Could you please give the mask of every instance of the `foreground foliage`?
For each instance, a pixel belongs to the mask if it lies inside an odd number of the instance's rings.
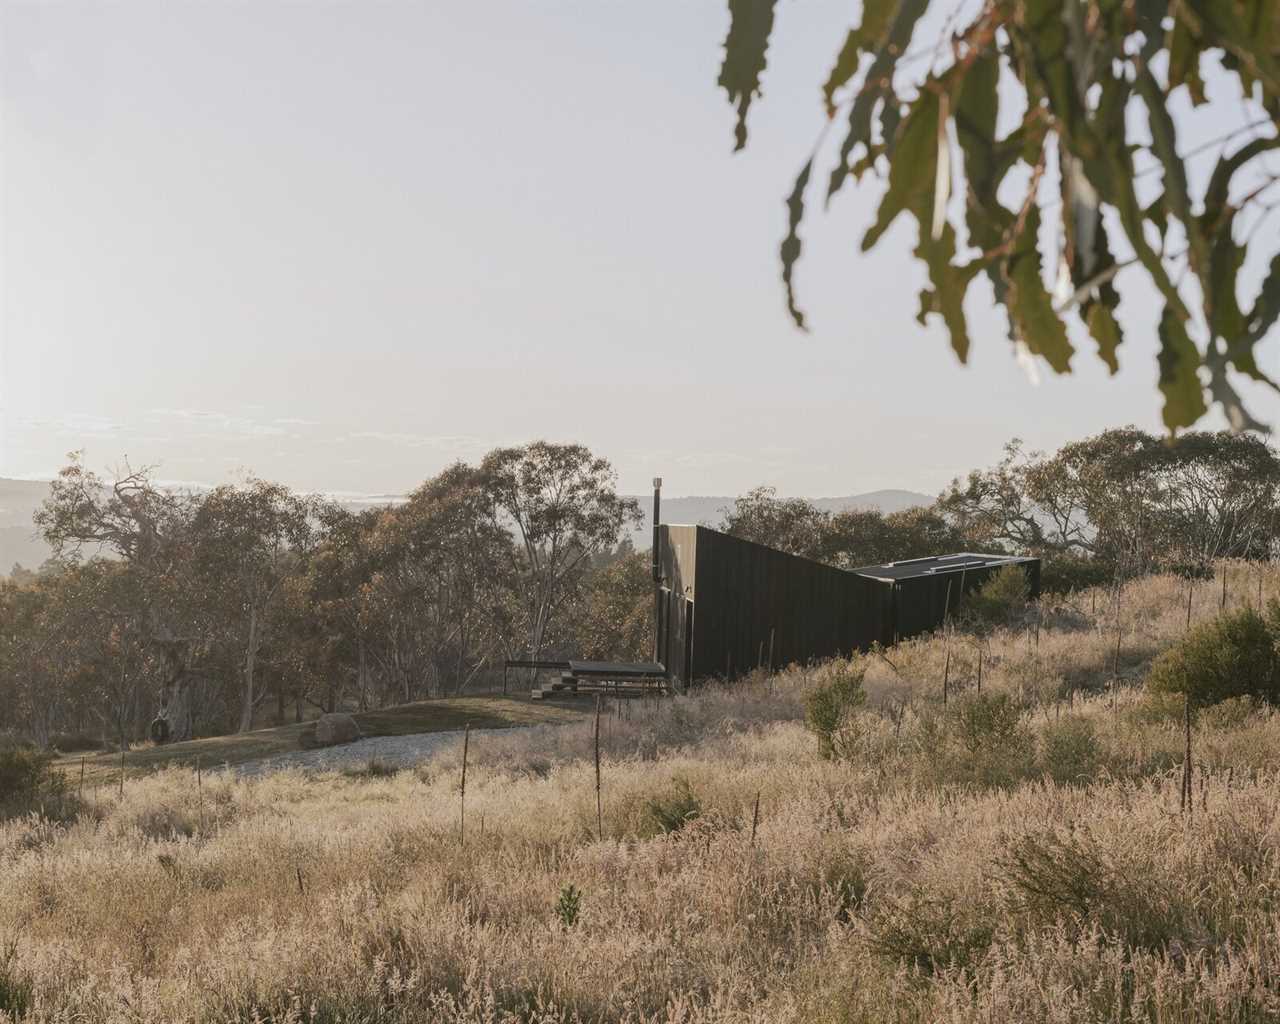
[[[1147,684],[1154,693],[1184,695],[1195,708],[1212,705],[1234,698],[1251,697],[1275,704],[1280,696],[1280,664],[1277,657],[1277,646],[1280,642],[1280,605],[1273,600],[1265,616],[1250,606],[1230,612],[1198,626],[1155,661]]]
[[[1154,293],[1161,304],[1157,385],[1164,398],[1163,420],[1171,432],[1194,423],[1207,412],[1206,393],[1238,428],[1258,426],[1234,389],[1234,374],[1275,385],[1254,354],[1280,314],[1280,260],[1272,233],[1254,231],[1269,216],[1278,175],[1265,159],[1280,143],[1280,7],[1275,0],[1149,0],[994,0],[960,4],[910,0],[865,0],[821,87],[826,115],[844,136],[823,193],[828,203],[846,183],[876,169],[888,180],[875,219],[861,239],[862,250],[872,249],[904,213],[915,223],[916,255],[929,279],[920,296],[919,321],[939,316],[962,363],[971,347],[964,299],[980,276],[1006,312],[1017,358],[1033,368],[1041,360],[1056,373],[1069,373],[1074,352],[1068,320],[1091,334],[1101,361],[1115,374],[1124,337],[1117,314],[1121,291]],[[736,148],[746,144],[748,108],[760,90],[777,0],[729,0],[731,19],[719,81],[737,110]],[[781,247],[782,275],[791,316],[803,327],[792,283],[810,182],[823,151],[820,136],[789,197],[790,229]],[[1222,134],[1197,147],[1179,125],[1187,108],[1204,106]],[[1239,270],[1248,261],[1266,277],[1247,299],[1237,289]]]

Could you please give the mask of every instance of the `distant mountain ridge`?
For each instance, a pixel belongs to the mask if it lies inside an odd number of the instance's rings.
[[[45,481],[31,481],[0,478],[0,576],[7,575],[16,562],[29,569],[38,567],[50,554],[50,550],[39,537],[32,521],[32,516],[48,493],[49,484]]]
[[[6,575],[16,562],[29,569],[38,567],[50,554],[50,550],[38,536],[31,519],[48,492],[49,482],[0,478],[0,575]],[[898,489],[885,489],[855,495],[810,499],[817,507],[833,512],[855,509],[873,509],[886,514],[933,503],[934,498],[923,493]],[[675,524],[718,524],[734,501],[734,496],[663,497],[661,512],[662,522]],[[650,545],[652,495],[634,495],[645,515],[644,523],[630,531],[628,535],[635,548],[646,548]],[[354,509],[396,504],[405,499],[398,495],[344,495],[332,496],[340,503]]]

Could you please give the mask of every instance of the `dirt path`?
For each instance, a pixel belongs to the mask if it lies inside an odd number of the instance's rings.
[[[289,725],[159,746],[144,745],[127,751],[123,768],[128,779],[167,767],[195,768],[200,763],[208,770],[261,763],[324,767],[332,760],[339,768],[375,756],[396,764],[424,758],[470,723],[473,732],[578,721],[590,713],[589,705],[531,701],[527,696],[482,695],[439,699],[354,714],[366,739],[340,748],[301,750],[298,743],[305,725]],[[61,756],[56,763],[78,783],[82,772],[88,785],[104,784],[116,780],[122,768],[119,753]]]
[[[246,762],[233,766],[233,770],[242,777],[254,777],[276,771],[295,768],[311,771],[339,771],[364,768],[372,761],[394,768],[409,768],[428,760],[449,743],[463,738],[462,730],[406,735],[369,737],[347,744],[311,750],[301,750]],[[514,731],[509,727],[496,729],[472,729],[473,738],[483,734]]]

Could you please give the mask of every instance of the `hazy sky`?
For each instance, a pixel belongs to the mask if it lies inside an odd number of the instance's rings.
[[[1011,357],[1003,319],[976,290],[972,365],[959,367],[941,330],[915,324],[920,273],[909,256],[915,230],[903,220],[870,257],[856,245],[879,191],[851,188],[809,226],[799,284],[814,330],[800,335],[785,316],[775,264],[790,184],[821,124],[817,91],[853,6],[833,0],[783,4],[749,149],[732,156],[732,113],[714,83],[728,18],[721,0],[353,3],[8,3],[0,4],[0,331],[0,476],[51,474],[68,450],[85,447],[91,466],[155,462],[166,479],[223,482],[247,471],[310,490],[401,492],[456,458],[536,437],[582,441],[614,462],[626,490],[642,490],[657,472],[673,494],[735,493],[765,481],[790,494],[833,495],[893,486],[935,491],[960,470],[992,462],[1012,434],[1043,448],[1113,425],[1159,426],[1150,305],[1131,301],[1121,314],[1130,327],[1119,376],[1109,379],[1081,338],[1074,377],[1032,384]],[[1280,402],[1253,389],[1254,412],[1280,422]],[[1274,339],[1263,362],[1276,370]]]

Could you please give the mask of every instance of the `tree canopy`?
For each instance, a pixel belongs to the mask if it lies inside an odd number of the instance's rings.
[[[359,511],[256,478],[203,491],[165,488],[145,469],[124,468],[105,481],[72,455],[34,519],[57,555],[39,571],[0,580],[0,733],[15,730],[44,744],[94,733],[125,742],[148,734],[153,723],[172,739],[283,722],[289,705],[300,722],[306,706],[327,711],[415,701],[501,680],[501,660],[523,650],[636,659],[651,651],[652,584],[645,560],[619,541],[639,513],[634,500],[617,495],[613,467],[581,446],[538,443],[492,451],[478,467],[456,462],[422,484],[399,503]]]
[[[887,181],[877,214],[860,244],[871,250],[903,213],[917,224],[916,256],[928,271],[917,320],[941,317],[962,364],[971,350],[964,298],[981,275],[1008,317],[1011,340],[1021,362],[1039,358],[1057,373],[1070,373],[1075,348],[1067,325],[1073,320],[1093,337],[1098,356],[1114,374],[1124,339],[1117,313],[1121,297],[1148,286],[1159,296],[1157,382],[1169,431],[1193,425],[1217,402],[1235,429],[1260,428],[1235,389],[1238,374],[1277,388],[1256,360],[1256,348],[1280,315],[1280,254],[1265,221],[1277,204],[1274,188],[1280,175],[1266,157],[1280,142],[1280,1],[1272,0],[964,0],[863,0],[860,20],[846,33],[820,92],[826,123],[788,198],[789,229],[781,245],[781,273],[790,315],[804,328],[792,277],[803,245],[799,234],[828,127],[844,134],[822,195],[829,202],[846,184],[874,171]],[[719,82],[736,108],[736,149],[747,143],[747,115],[765,68],[777,0],[729,0],[731,20]],[[1188,143],[1175,116],[1182,108],[1208,105],[1224,132],[1209,141]],[[1239,273],[1246,260],[1257,261],[1264,280],[1253,296],[1240,295]],[[928,30],[931,16],[946,17],[945,28]]]

